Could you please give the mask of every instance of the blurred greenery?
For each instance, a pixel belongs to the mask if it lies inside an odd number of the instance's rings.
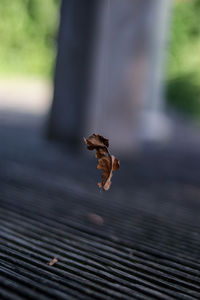
[[[55,56],[55,37],[58,25],[59,9],[60,0],[16,0],[12,1],[4,0],[0,0],[0,37],[1,41],[0,46],[0,75],[38,75],[47,77],[51,76],[53,68]]]
[[[174,2],[174,8],[171,29],[171,39],[169,51],[167,93],[168,104],[172,107],[178,110],[191,115],[200,119],[200,0],[180,0]]]

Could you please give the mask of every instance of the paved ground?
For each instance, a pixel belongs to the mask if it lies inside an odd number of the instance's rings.
[[[21,112],[35,114],[43,114],[47,111],[52,100],[52,86],[50,81],[40,78],[21,78],[15,77],[17,78],[0,78],[0,110],[11,110],[17,112]]]
[[[199,221],[200,199],[200,159],[198,141],[188,143],[186,137],[165,147],[154,147],[146,146],[141,152],[130,159],[121,157],[121,170],[114,175],[112,189],[106,193],[100,193],[96,185],[99,174],[95,167],[96,161],[85,154],[77,155],[70,153],[68,149],[44,139],[44,118],[29,115],[5,113],[0,113],[0,286],[0,299],[85,299],[200,299],[200,226]],[[46,265],[55,256],[59,261],[53,266]],[[98,214],[102,218],[100,223],[91,214]]]

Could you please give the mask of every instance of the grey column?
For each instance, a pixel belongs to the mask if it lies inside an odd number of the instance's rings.
[[[110,138],[113,149],[120,152],[131,152],[140,142],[142,138],[158,137],[156,130],[161,124],[161,119],[155,118],[152,128],[152,117],[145,117],[149,111],[154,117],[163,105],[163,99],[161,91],[162,82],[164,41],[166,40],[166,26],[168,19],[169,4],[170,0],[149,0],[145,1],[137,0],[102,0],[100,16],[98,20],[98,28],[95,41],[96,49],[93,64],[93,72],[90,99],[90,103],[88,113],[87,133],[98,132]],[[163,125],[163,130],[159,135],[166,131]]]
[[[61,8],[61,18],[58,39],[58,49],[55,74],[54,87],[54,96],[48,124],[48,137],[66,142],[72,145],[73,143],[77,144],[80,140],[80,136],[83,135],[83,124],[85,120],[84,112],[86,105],[90,73],[90,63],[92,43],[93,32],[95,25],[95,20],[97,0],[63,0]]]
[[[162,94],[163,53],[166,37],[170,0],[65,0],[62,4],[60,29],[58,43],[58,52],[55,79],[55,90],[49,125],[49,136],[71,143],[77,143],[82,140],[82,136],[97,133],[104,135],[110,139],[113,150],[120,152],[131,152],[140,142],[142,138],[164,136],[167,130],[161,115],[164,101]]]

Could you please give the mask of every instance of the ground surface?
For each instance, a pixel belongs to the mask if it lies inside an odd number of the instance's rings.
[[[146,148],[130,159],[121,159],[121,170],[114,175],[112,189],[106,193],[100,193],[96,185],[99,174],[95,169],[96,161],[85,155],[71,155],[68,150],[46,140],[41,129],[43,125],[40,118],[21,115],[1,113],[0,118],[0,257],[0,299],[78,299],[200,299],[200,225],[199,221],[200,201],[200,155],[198,144],[186,143],[184,137],[178,146],[175,142],[169,147]],[[104,224],[96,224],[91,217],[91,213],[99,215],[104,219]],[[51,267],[47,264],[55,256],[59,261]]]

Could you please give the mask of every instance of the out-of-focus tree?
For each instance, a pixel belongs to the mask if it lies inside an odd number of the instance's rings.
[[[169,49],[168,83],[167,91],[168,103],[173,107],[180,111],[187,113],[195,117],[200,118],[200,41],[200,27],[199,23],[200,9],[200,0],[180,1],[181,0],[174,2],[174,7],[171,30],[171,41]]]
[[[55,56],[55,38],[57,30],[60,0],[16,0],[14,1],[0,0],[0,37],[1,41],[0,46],[0,76],[9,75],[39,75],[48,76],[51,74]]]

